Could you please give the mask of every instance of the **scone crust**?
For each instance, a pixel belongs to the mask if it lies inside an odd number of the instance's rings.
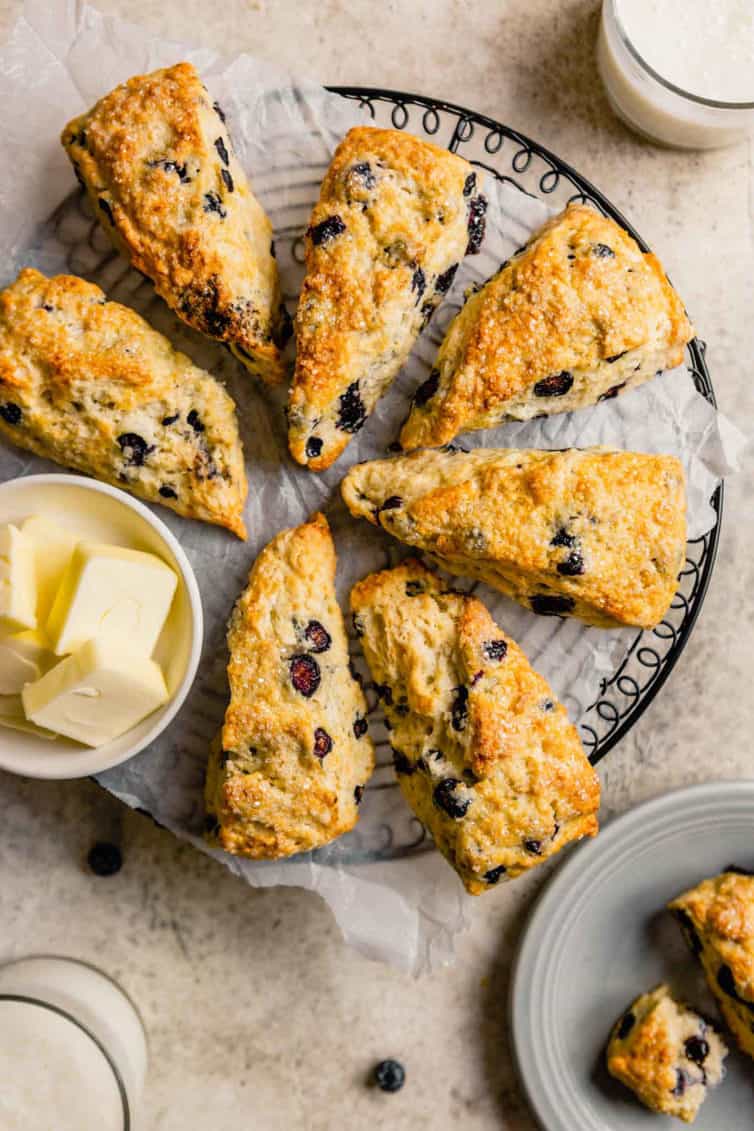
[[[623,624],[650,627],[661,621],[671,604],[686,555],[685,471],[676,457],[595,448],[563,451],[489,449],[428,451],[355,465],[343,480],[342,495],[351,513],[378,525],[403,542],[426,553],[452,573],[482,580],[530,609],[578,617],[602,628]]]
[[[492,427],[508,419],[524,420],[585,407],[639,385],[663,369],[679,365],[693,331],[680,300],[654,254],[643,253],[635,241],[613,221],[587,205],[573,204],[543,227],[481,290],[471,295],[449,327],[429,379],[419,390],[400,439],[404,449],[442,445],[462,431]]]
[[[231,853],[257,858],[276,858],[304,852],[330,842],[356,825],[362,790],[373,770],[374,754],[365,719],[366,704],[362,690],[350,672],[346,634],[334,587],[336,561],[333,542],[326,519],[319,513],[303,525],[280,533],[263,549],[252,568],[248,584],[233,610],[228,631],[230,700],[221,734],[210,757],[206,794],[210,839]],[[293,673],[298,672],[298,688],[318,682],[312,694],[305,694],[293,684]]]
[[[725,872],[703,882],[676,898],[667,906],[678,916],[690,947],[701,963],[709,986],[731,1031],[735,1036],[741,1049],[749,1056],[754,1058],[754,876]]]
[[[213,102],[191,63],[183,63],[130,79],[100,99],[92,109],[68,123],[60,138],[106,232],[137,269],[151,278],[158,293],[185,322],[206,335],[228,344],[247,367],[270,385],[285,378],[278,347],[282,327],[278,270],[272,251],[272,229],[265,212],[253,194],[232,145],[221,110]]]
[[[480,240],[486,202],[476,191],[477,175],[468,161],[402,131],[357,127],[350,130],[337,149],[322,185],[306,236],[306,272],[296,317],[297,361],[289,405],[289,444],[294,460],[320,471],[334,462],[363,423],[404,362],[418,334],[451,285],[453,273],[469,247],[473,251]]]
[[[178,514],[227,527],[241,538],[246,536],[243,513],[248,486],[234,403],[218,381],[190,361],[131,309],[106,299],[99,287],[74,276],[47,277],[28,267],[0,295],[0,434],[16,445],[174,510]]]
[[[512,878],[549,858],[569,842],[598,832],[599,783],[563,706],[556,700],[546,681],[532,669],[520,647],[497,626],[481,601],[447,590],[439,577],[411,559],[393,569],[370,575],[354,587],[351,597],[354,624],[385,709],[399,782],[407,800],[472,895],[482,893],[504,878]]]

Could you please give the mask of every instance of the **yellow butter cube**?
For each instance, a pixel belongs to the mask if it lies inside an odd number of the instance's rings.
[[[40,727],[28,720],[25,715],[20,694],[0,695],[0,727],[5,727],[17,731],[28,733],[49,740],[53,740],[57,737],[55,733]]]
[[[57,658],[50,648],[47,638],[38,628],[0,637],[0,696],[19,695],[25,683],[36,681],[57,662]]]
[[[177,575],[164,561],[152,554],[100,543],[79,542],[74,550],[46,624],[46,631],[54,650],[59,656],[74,651],[94,637],[117,639],[132,653],[150,656],[165,623],[177,585]]]
[[[13,632],[36,627],[36,578],[33,545],[30,539],[12,524],[0,525],[0,630]]]
[[[89,640],[73,654],[61,661],[37,682],[26,685],[22,693],[23,708],[27,719],[40,726],[90,746],[99,746],[123,734],[164,703],[169,697],[163,674],[159,666],[142,655],[131,653],[118,641],[111,638]]]
[[[42,515],[29,517],[21,524],[21,530],[33,543],[36,568],[37,598],[37,619],[39,625],[44,625],[54,602],[57,592],[74,549],[79,539],[74,533]]]

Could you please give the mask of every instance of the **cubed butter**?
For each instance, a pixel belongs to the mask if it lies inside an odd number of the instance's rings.
[[[79,541],[73,552],[45,627],[53,649],[59,656],[72,652],[94,637],[116,639],[133,654],[150,656],[165,623],[177,585],[176,573],[156,555],[110,545]]]
[[[99,746],[121,735],[167,701],[169,696],[161,668],[149,658],[128,651],[121,643],[108,637],[88,641],[73,654],[61,661],[37,682],[26,685],[22,693],[23,708],[27,719],[40,726],[90,746]]]
[[[70,531],[44,516],[37,515],[26,518],[21,526],[22,532],[32,541],[36,568],[37,600],[36,612],[38,625],[44,625],[48,617],[64,574],[79,538]]]
[[[39,727],[27,719],[23,710],[21,694],[13,695],[0,695],[0,727],[5,727],[17,731],[28,733],[47,740],[53,740],[57,737],[55,733],[49,730]]]
[[[36,613],[36,577],[33,542],[13,524],[0,525],[0,629],[11,632],[35,628],[37,624]]]
[[[0,696],[8,696],[19,695],[26,683],[36,681],[57,662],[57,658],[50,648],[47,638],[38,628],[0,637]]]

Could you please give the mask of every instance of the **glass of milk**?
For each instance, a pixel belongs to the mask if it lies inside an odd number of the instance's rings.
[[[597,55],[599,70],[614,110],[627,125],[654,142],[681,148],[713,148],[738,142],[754,131],[754,0],[603,0]]]
[[[4,1131],[126,1131],[137,1131],[147,1061],[146,1034],[134,1005],[116,983],[98,969],[78,961],[47,956],[22,959],[0,967],[0,1128]]]

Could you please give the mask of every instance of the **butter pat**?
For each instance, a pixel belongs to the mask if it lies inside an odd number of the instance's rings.
[[[168,700],[169,696],[161,668],[151,660],[128,651],[121,642],[105,638],[88,641],[72,655],[61,661],[37,682],[26,685],[22,693],[23,708],[27,719],[37,725],[90,746],[99,746],[123,734]]]
[[[37,601],[36,611],[38,625],[44,625],[57,595],[58,589],[75,547],[79,539],[70,531],[43,516],[33,516],[24,520],[21,527],[22,532],[32,541],[36,569]]]
[[[120,641],[132,654],[150,656],[165,623],[177,585],[176,573],[155,555],[106,544],[79,542],[73,552],[45,627],[53,649],[59,656],[72,652],[96,636]]]
[[[13,695],[0,695],[0,727],[6,727],[18,731],[28,733],[47,740],[53,740],[57,737],[55,733],[40,727],[27,720],[23,710],[21,694]]]
[[[57,662],[57,658],[50,648],[47,639],[39,629],[32,629],[0,638],[0,696],[10,696],[19,695],[26,683],[36,681]]]
[[[36,577],[33,545],[30,539],[12,524],[0,525],[0,628],[10,632],[36,628]]]

